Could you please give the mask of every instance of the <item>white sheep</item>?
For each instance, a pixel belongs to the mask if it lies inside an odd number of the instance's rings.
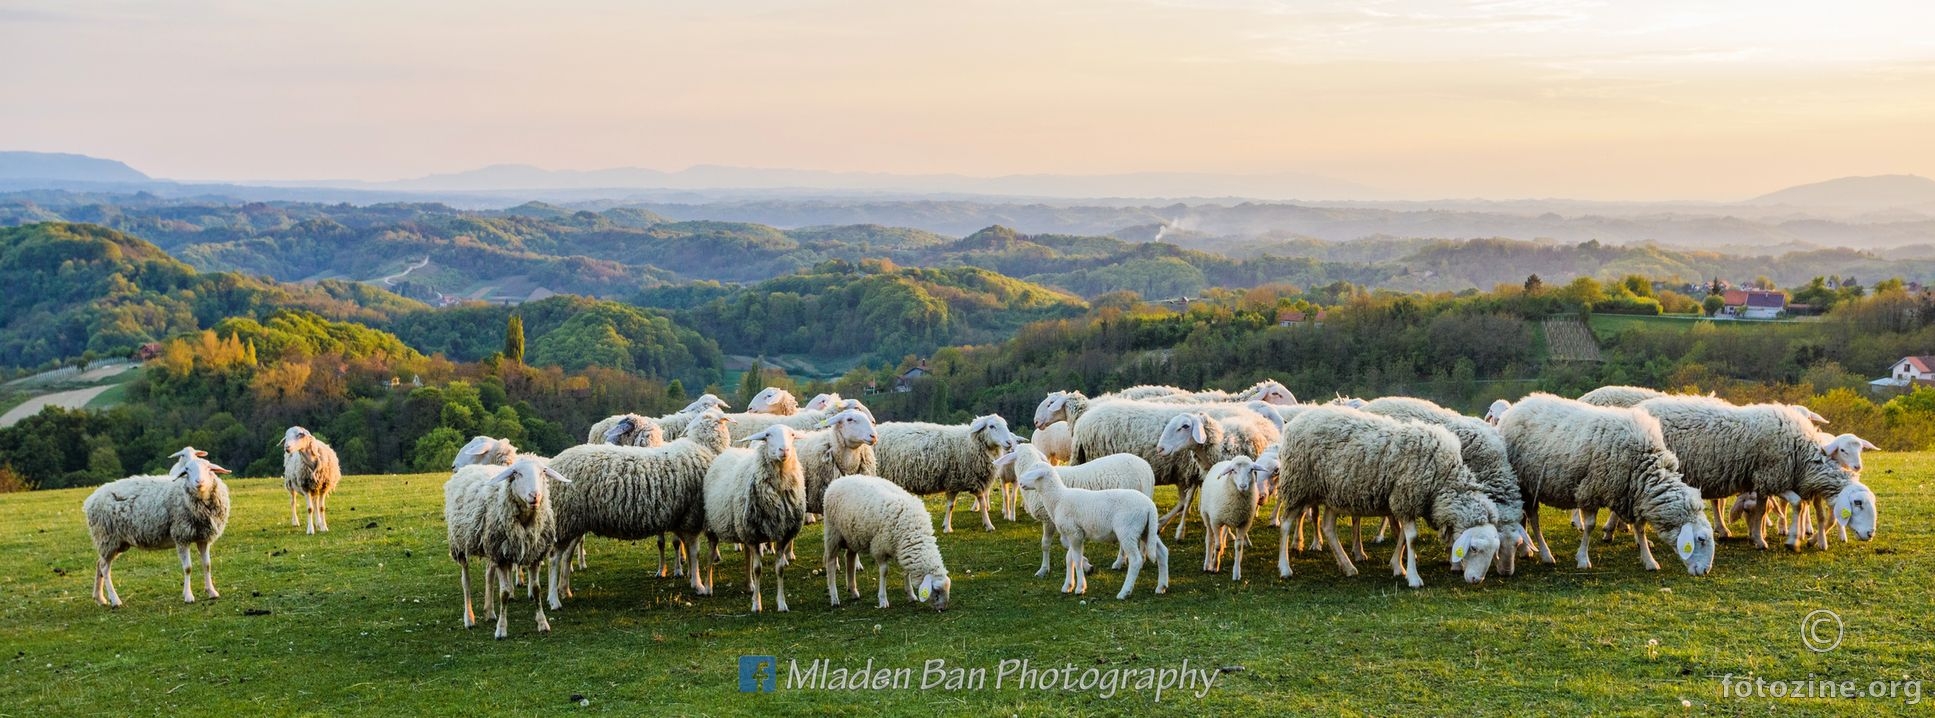
[[[1873,538],[1877,512],[1874,493],[1832,457],[1817,438],[1813,424],[1787,404],[1736,405],[1706,397],[1665,397],[1643,401],[1636,407],[1659,421],[1667,447],[1678,456],[1684,480],[1708,498],[1723,498],[1751,491],[1762,497],[1779,496],[1798,509],[1804,502],[1822,498],[1832,504],[1835,518],[1848,525],[1862,541]],[[1762,500],[1748,519],[1749,537],[1756,548],[1767,549],[1762,519],[1767,507]],[[1785,545],[1798,551],[1802,521],[1790,521]],[[1826,548],[1826,530],[1817,533],[1817,546]]]
[[[1048,463],[1056,465],[1066,465],[1072,456],[1073,450],[1072,431],[1067,421],[1057,421],[1036,431],[1028,442],[1042,454]],[[999,471],[1003,503],[1003,516],[1010,521],[1016,520],[1020,492],[1015,483],[1018,477],[1017,471]]]
[[[787,416],[799,413],[801,407],[796,397],[790,392],[784,389],[768,386],[747,402],[746,413],[762,413]]]
[[[1087,541],[1114,542],[1126,560],[1125,580],[1117,599],[1128,598],[1145,559],[1155,561],[1159,570],[1155,593],[1166,593],[1169,581],[1168,550],[1160,538],[1160,523],[1155,504],[1146,494],[1132,489],[1087,490],[1065,486],[1054,466],[1042,465],[1021,474],[1017,483],[1025,490],[1037,491],[1066,549],[1063,593],[1086,594],[1084,547]]]
[[[553,496],[558,527],[557,546],[567,547],[587,533],[623,540],[639,540],[670,532],[688,547],[687,573],[693,589],[703,595],[707,589],[698,570],[697,538],[704,528],[704,476],[715,458],[728,447],[728,417],[713,409],[694,417],[683,436],[660,447],[644,448],[586,444],[567,449],[551,460],[551,467],[575,483],[559,487]],[[558,571],[564,555],[552,557],[548,604],[555,610],[561,607]]]
[[[1120,399],[1150,401],[1168,403],[1241,403],[1251,401],[1262,401],[1274,404],[1293,405],[1298,403],[1293,393],[1280,383],[1270,378],[1234,393],[1214,389],[1195,392],[1171,386],[1141,385],[1104,395],[1096,399]]]
[[[1245,456],[1239,456],[1213,465],[1205,476],[1201,490],[1200,511],[1205,528],[1205,553],[1203,571],[1211,573],[1219,572],[1224,551],[1229,543],[1234,543],[1232,581],[1240,581],[1244,550],[1249,544],[1248,535],[1255,517],[1261,492],[1261,483],[1274,473],[1274,468],[1266,467]]]
[[[929,601],[936,610],[947,609],[952,584],[935,539],[932,518],[919,498],[886,479],[868,475],[845,476],[826,489],[823,562],[831,605],[841,605],[838,580],[843,571],[853,598],[859,598],[858,555],[866,552],[878,565],[878,608],[888,608],[887,573],[889,562],[900,565],[910,600]]]
[[[838,393],[822,393],[815,396],[801,407],[807,410],[826,411],[836,406],[842,405],[843,399]]]
[[[814,515],[823,513],[823,497],[827,487],[837,479],[854,474],[874,475],[878,473],[878,459],[874,449],[878,439],[877,427],[869,415],[859,411],[847,410],[828,417],[823,428],[797,435],[795,441],[805,474],[806,504],[809,520]]]
[[[1180,488],[1177,505],[1162,516],[1165,527],[1172,520],[1186,520],[1186,512],[1194,496],[1193,489],[1201,480],[1202,472],[1209,464],[1198,464],[1194,452],[1161,453],[1158,445],[1171,419],[1180,415],[1200,412],[1216,419],[1233,418],[1259,430],[1275,431],[1260,415],[1243,404],[1180,404],[1125,400],[1089,401],[1073,391],[1058,396],[1046,418],[1071,421],[1074,431],[1074,464],[1080,464],[1092,458],[1118,453],[1133,453],[1147,461],[1155,471],[1158,485],[1174,485]],[[1038,409],[1038,422],[1044,413]],[[1183,529],[1179,525],[1178,538]]]
[[[1397,521],[1401,541],[1392,557],[1392,574],[1405,577],[1411,588],[1423,586],[1417,569],[1415,544],[1421,519],[1438,530],[1451,544],[1451,563],[1460,565],[1467,583],[1480,583],[1500,546],[1496,508],[1463,463],[1457,438],[1442,427],[1394,419],[1343,406],[1323,406],[1305,412],[1287,424],[1278,453],[1277,495],[1287,513],[1321,505],[1319,524],[1341,570],[1348,576],[1358,572],[1335,534],[1338,516],[1389,516]],[[1291,574],[1287,522],[1281,529],[1279,572],[1285,579]]]
[[[1495,427],[1481,420],[1462,415],[1425,400],[1405,397],[1385,397],[1367,402],[1365,411],[1402,420],[1419,421],[1444,427],[1459,439],[1462,460],[1497,508],[1500,516],[1497,524],[1504,547],[1496,556],[1500,573],[1508,576],[1514,574],[1517,549],[1529,546],[1529,538],[1524,530],[1525,512],[1519,482],[1510,465],[1504,440]]]
[[[667,441],[676,439],[682,436],[688,422],[693,418],[708,410],[724,411],[731,408],[729,404],[715,395],[707,393],[694,400],[679,411],[649,420],[659,427],[662,440]],[[593,425],[588,432],[587,443],[605,443],[602,438],[613,425],[629,417],[636,417],[636,414],[619,414],[607,418]]]
[[[752,594],[751,611],[763,611],[760,578],[763,566],[761,545],[771,545],[775,555],[776,611],[785,613],[789,610],[784,594],[783,570],[790,564],[791,545],[804,523],[806,496],[804,473],[794,442],[794,430],[785,426],[772,426],[746,439],[749,448],[728,448],[713,461],[705,476],[703,492],[705,532],[712,549],[712,559],[706,567],[706,595],[712,595],[714,565],[718,563],[718,547],[723,542],[742,543],[747,561],[747,585]]]
[[[1544,563],[1556,562],[1543,537],[1536,505],[1542,504],[1564,509],[1581,508],[1594,515],[1601,506],[1634,526],[1643,567],[1658,571],[1645,530],[1647,523],[1656,526],[1663,536],[1671,536],[1677,553],[1693,576],[1710,572],[1714,555],[1713,530],[1704,512],[1699,491],[1681,480],[1680,460],[1666,445],[1658,420],[1641,410],[1597,406],[1545,394],[1534,394],[1515,405],[1500,424],[1510,460],[1524,492],[1529,531]],[[1592,531],[1583,531],[1576,559],[1579,568],[1590,568],[1589,547]]]
[[[1622,408],[1630,408],[1646,400],[1669,396],[1666,392],[1643,387],[1618,385],[1610,385],[1598,388],[1581,395],[1577,401],[1596,406]]]
[[[188,447],[174,456],[179,459],[166,476],[132,476],[104,484],[91,493],[83,503],[83,511],[97,556],[93,597],[104,606],[119,607],[123,604],[112,582],[112,564],[119,555],[131,548],[148,549],[176,548],[182,567],[184,603],[196,601],[191,586],[193,559],[189,547],[199,550],[203,568],[205,594],[210,598],[220,597],[213,582],[210,547],[223,533],[231,510],[227,485],[218,476],[230,471],[205,460],[203,453]]]
[[[453,471],[469,465],[483,465],[508,466],[517,460],[518,452],[508,439],[494,438],[480,435],[472,438],[467,444],[460,448],[453,458],[452,467]]]
[[[304,498],[307,511],[308,534],[328,531],[326,505],[328,496],[340,482],[342,474],[337,454],[304,427],[294,426],[285,431],[282,448],[285,453],[284,468],[284,486],[291,496],[291,526],[303,525],[297,517],[297,498],[299,494]]]
[[[886,422],[876,426],[878,439],[875,449],[880,476],[919,496],[940,493],[946,494],[943,524],[943,532],[952,532],[952,516],[957,496],[962,493],[982,498],[979,507],[986,531],[994,530],[985,498],[993,483],[995,476],[991,460],[1016,441],[1003,417],[986,414],[965,425],[942,425],[919,422]]]
[[[496,639],[506,639],[510,590],[514,584],[514,572],[521,568],[535,578],[542,562],[551,557],[555,547],[556,529],[553,503],[548,499],[553,481],[566,485],[570,481],[536,459],[524,456],[508,467],[476,465],[459,468],[445,484],[444,515],[451,559],[460,565],[460,584],[464,598],[464,627],[476,625],[470,594],[469,557],[476,556],[488,564],[485,585],[487,611],[490,607],[489,596],[500,597],[503,610],[497,611]],[[535,601],[537,630],[542,634],[550,631],[541,596]]]
[[[1252,412],[1233,412],[1216,419],[1206,412],[1199,411],[1176,415],[1168,420],[1157,437],[1156,448],[1159,456],[1190,455],[1193,459],[1195,473],[1184,483],[1178,485],[1181,496],[1178,507],[1186,512],[1191,498],[1195,495],[1207,469],[1215,464],[1240,456],[1258,456],[1282,438],[1278,426]],[[1178,517],[1176,537],[1179,541],[1183,536],[1187,521],[1185,516]]]
[[[1133,454],[1123,453],[1098,458],[1083,464],[1059,468],[1058,474],[1065,486],[1090,490],[1117,489],[1135,490],[1153,499],[1155,480],[1154,472],[1146,461]],[[1018,481],[1019,475],[1040,466],[1053,466],[1047,456],[1029,443],[1019,442],[995,460],[995,465],[1005,481]],[[1055,534],[1055,525],[1038,492],[1020,490],[1022,507],[1042,525],[1042,565],[1036,573],[1037,577],[1047,576],[1051,566],[1050,552]],[[1120,568],[1127,556],[1119,555],[1113,568]]]

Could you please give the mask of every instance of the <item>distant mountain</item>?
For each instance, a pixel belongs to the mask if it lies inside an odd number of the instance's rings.
[[[1882,175],[1861,177],[1847,177],[1792,187],[1751,199],[1748,203],[1767,205],[1774,204],[1801,207],[1827,207],[1868,210],[1921,207],[1935,207],[1935,180],[1917,175]]]
[[[143,182],[151,180],[148,176],[121,162],[73,154],[12,151],[0,153],[0,180],[53,180],[75,182]]]

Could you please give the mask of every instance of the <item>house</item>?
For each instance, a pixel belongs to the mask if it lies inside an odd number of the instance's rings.
[[[1870,381],[1870,392],[1878,396],[1890,396],[1911,391],[1917,386],[1935,386],[1935,355],[1905,356],[1891,366],[1888,377]]]
[[[1724,316],[1742,319],[1774,319],[1785,310],[1787,297],[1783,292],[1767,290],[1725,290],[1722,295],[1725,305],[1716,316]]]
[[[134,354],[135,361],[144,362],[159,357],[162,351],[162,345],[158,342],[150,342],[144,344],[137,348]]]
[[[926,359],[920,359],[917,365],[901,373],[896,379],[894,391],[900,393],[912,391],[914,381],[932,376],[927,367]]]
[[[1278,326],[1287,327],[1301,325],[1307,322],[1314,326],[1322,327],[1328,311],[1320,309],[1313,314],[1297,310],[1285,309],[1278,312],[1277,319]]]

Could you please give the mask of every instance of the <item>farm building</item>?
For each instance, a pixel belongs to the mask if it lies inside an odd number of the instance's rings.
[[[1728,290],[1721,294],[1726,305],[1715,315],[1743,319],[1773,319],[1785,310],[1787,298],[1783,292],[1766,290]]]

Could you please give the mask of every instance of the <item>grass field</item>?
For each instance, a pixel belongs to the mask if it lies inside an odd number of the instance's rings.
[[[1627,329],[1638,327],[1663,328],[1681,331],[1688,331],[1701,324],[1707,324],[1723,330],[1764,330],[1770,327],[1783,327],[1811,323],[1814,319],[1782,320],[1717,320],[1686,315],[1639,316],[1594,313],[1588,318],[1588,327],[1603,341]]]
[[[439,475],[350,477],[332,500],[334,532],[309,537],[290,527],[278,479],[235,480],[233,522],[215,550],[220,598],[183,605],[172,551],[130,553],[116,564],[124,609],[108,610],[91,601],[92,555],[79,509],[86,490],[0,495],[0,646],[5,647],[0,715],[261,714],[383,715],[512,714],[705,715],[820,714],[1130,715],[1183,713],[1323,715],[1468,714],[1653,715],[1928,714],[1905,698],[1793,699],[1723,698],[1721,675],[1869,682],[1928,679],[1934,630],[1935,455],[1874,454],[1866,476],[1882,498],[1883,520],[1877,540],[1797,554],[1755,551],[1738,539],[1722,543],[1712,575],[1690,578],[1661,545],[1662,573],[1643,572],[1630,538],[1596,548],[1594,570],[1569,565],[1576,536],[1556,510],[1545,513],[1560,567],[1521,564],[1520,575],[1467,587],[1444,564],[1446,547],[1432,538],[1423,542],[1425,589],[1409,590],[1385,571],[1388,546],[1374,546],[1359,578],[1343,578],[1327,555],[1294,555],[1294,577],[1275,576],[1275,530],[1259,527],[1243,584],[1201,573],[1200,527],[1171,545],[1174,586],[1155,596],[1151,571],[1126,602],[1113,599],[1121,574],[1105,570],[1092,577],[1087,599],[1059,595],[1059,576],[1037,579],[1038,530],[996,518],[998,532],[965,531],[940,537],[954,580],[953,608],[942,614],[906,602],[896,583],[891,609],[876,609],[869,599],[830,608],[817,569],[820,529],[809,526],[788,576],[792,613],[749,615],[741,555],[728,550],[715,597],[694,599],[681,580],[655,578],[652,547],[594,539],[577,598],[550,616],[555,633],[536,635],[527,601],[515,604],[509,641],[492,641],[489,627],[462,629],[454,567],[445,554]],[[1171,688],[1157,705],[1149,691],[993,689],[999,662],[1010,658],[1058,668],[1225,668],[1205,694]],[[819,692],[786,688],[788,659],[910,669],[918,686],[927,660],[988,669],[986,689]],[[738,693],[738,656],[776,655],[782,667],[777,695]],[[1816,654],[1801,640],[1802,617],[1821,608],[1844,620],[1845,638],[1834,650]]]

